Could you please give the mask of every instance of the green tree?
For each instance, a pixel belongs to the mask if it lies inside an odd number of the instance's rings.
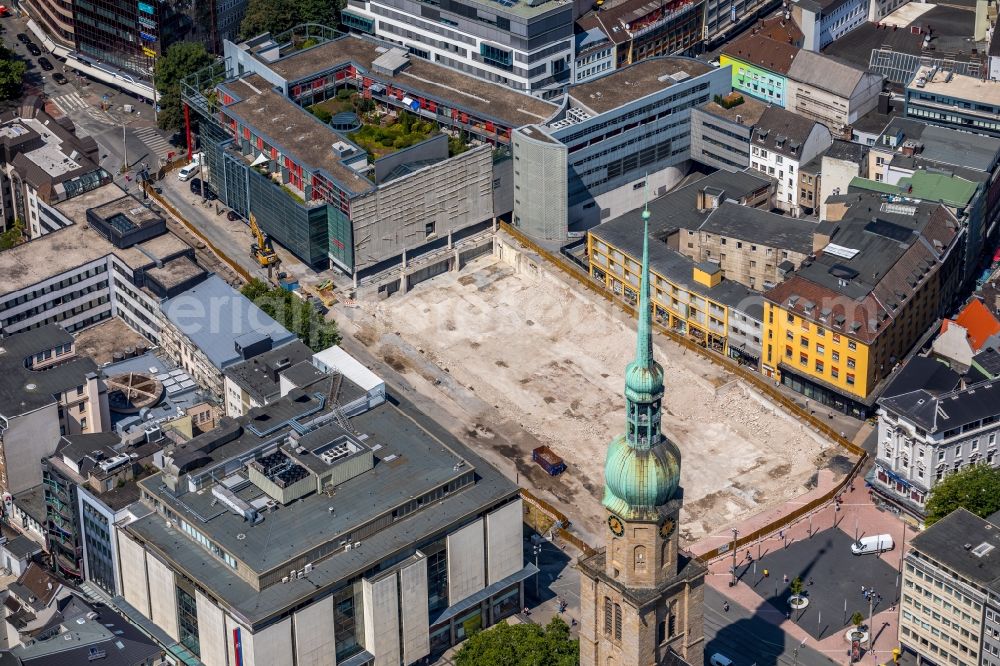
[[[22,84],[26,71],[27,66],[24,60],[17,58],[13,52],[0,42],[0,101],[12,100],[18,98],[21,93]]]
[[[926,525],[929,526],[961,506],[979,517],[984,518],[1000,509],[1000,471],[988,465],[971,465],[960,471],[949,475],[934,487],[927,503]]]
[[[24,226],[23,221],[17,218],[8,230],[0,234],[0,251],[9,249],[18,245],[24,241]]]
[[[314,308],[312,302],[303,300],[288,290],[272,286],[263,280],[254,278],[242,288],[241,293],[268,315],[298,337],[314,351],[319,351],[338,344],[342,340],[335,321],[326,321],[323,315]]]
[[[179,42],[170,46],[165,53],[156,63],[156,87],[160,96],[159,101],[158,124],[161,129],[176,130],[181,128],[183,121],[181,98],[181,81],[187,76],[209,65],[214,61],[214,57],[207,52],[203,44],[192,42]]]
[[[455,655],[456,666],[478,666],[485,664],[500,666],[576,666],[579,662],[579,642],[570,638],[569,626],[557,616],[544,627],[529,623],[512,625],[502,622],[487,630],[474,633]]]
[[[790,588],[791,593],[795,596],[799,596],[802,594],[804,587],[803,582],[800,577],[796,577],[795,579],[791,581]]]
[[[860,630],[860,627],[864,620],[864,617],[861,612],[855,611],[852,615],[850,619],[851,623],[855,626],[856,629]]]

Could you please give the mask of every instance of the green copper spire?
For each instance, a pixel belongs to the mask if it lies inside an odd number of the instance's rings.
[[[663,369],[653,358],[649,262],[649,213],[647,201],[642,212],[643,226],[643,255],[641,272],[636,357],[627,367],[625,379],[626,417],[626,433],[616,438],[609,447],[605,468],[605,490],[603,504],[609,511],[627,520],[659,520],[659,508],[672,498],[679,484],[680,456],[678,448],[661,433],[661,404],[664,391]]]

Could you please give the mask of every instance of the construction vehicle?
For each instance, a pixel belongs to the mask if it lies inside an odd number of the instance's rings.
[[[249,227],[255,241],[251,245],[250,256],[256,260],[261,267],[270,267],[278,263],[279,259],[273,248],[269,237],[257,225],[254,214],[250,212],[249,219]]]

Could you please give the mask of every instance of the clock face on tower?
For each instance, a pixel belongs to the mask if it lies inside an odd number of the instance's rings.
[[[660,525],[659,531],[662,538],[668,538],[673,532],[675,528],[675,522],[670,518],[666,518]]]
[[[610,515],[608,519],[608,524],[611,531],[615,536],[620,537],[624,536],[624,525],[620,518],[614,515]]]

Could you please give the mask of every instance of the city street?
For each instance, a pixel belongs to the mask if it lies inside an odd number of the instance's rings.
[[[5,30],[2,36],[5,45],[29,65],[24,83],[24,95],[43,96],[46,100],[46,111],[55,117],[68,116],[73,122],[79,134],[92,136],[101,148],[100,164],[124,186],[128,182],[118,176],[127,154],[130,167],[144,163],[153,170],[172,155],[177,156],[184,149],[169,145],[171,133],[159,130],[155,124],[153,107],[149,101],[121,91],[113,87],[77,74],[56,56],[43,50],[43,54],[56,68],[51,72],[44,72],[37,61],[17,39],[17,33],[25,33],[38,45],[37,37],[28,29],[26,19],[9,16],[0,20]],[[68,81],[61,85],[53,78],[56,73],[62,73]],[[133,113],[125,112],[126,105],[132,105]]]

